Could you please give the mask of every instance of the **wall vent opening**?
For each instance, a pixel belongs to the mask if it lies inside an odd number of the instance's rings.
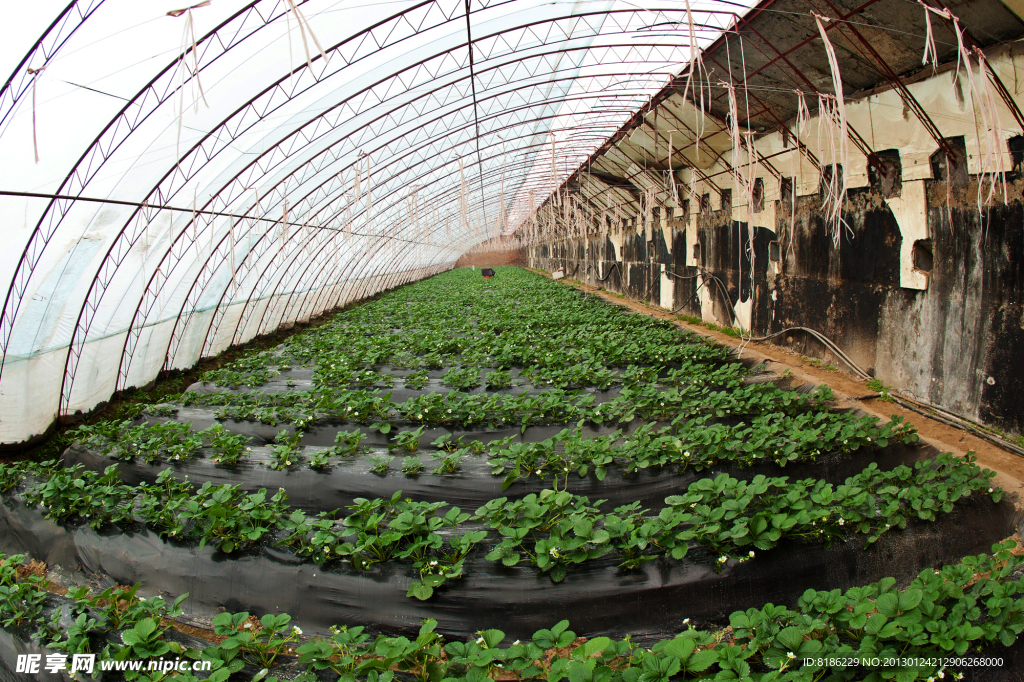
[[[1008,149],[1011,155],[1013,167],[1013,171],[1021,171],[1024,167],[1024,135],[1018,135],[1007,139]]]
[[[964,135],[956,137],[945,138],[945,143],[951,148],[952,154],[948,159],[946,153],[941,148],[932,155],[930,160],[934,179],[944,182],[948,181],[952,187],[967,187],[970,181],[968,171],[968,159]]]
[[[880,192],[884,198],[900,197],[902,189],[902,165],[899,150],[895,149],[876,151],[874,162],[868,164],[869,183]]]
[[[926,273],[930,273],[934,266],[933,248],[930,238],[923,240],[916,240],[913,245],[912,252],[912,261],[914,269]]]

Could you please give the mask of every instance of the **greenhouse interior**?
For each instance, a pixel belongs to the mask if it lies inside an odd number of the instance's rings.
[[[1024,681],[1024,89],[1015,59],[1024,52],[1024,0],[191,0],[41,0],[7,4],[0,48],[0,295],[0,681],[337,682]]]

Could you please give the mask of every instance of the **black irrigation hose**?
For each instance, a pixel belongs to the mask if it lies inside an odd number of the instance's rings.
[[[992,434],[986,430],[984,426],[967,418],[947,411],[940,407],[923,403],[889,392],[893,402],[907,409],[954,428],[966,431],[995,445],[1024,457],[1024,449]],[[848,357],[837,344],[823,334],[811,328],[795,326],[765,336],[746,338],[743,343],[767,341],[792,331],[803,331],[814,337],[852,369],[855,374],[862,379],[868,380],[873,378]],[[699,272],[716,283],[727,301],[731,301],[724,291],[724,287],[719,278],[701,268]],[[681,276],[667,270],[666,273],[679,279],[694,279],[699,276]],[[645,301],[634,299],[623,293],[626,298],[642,304]],[[694,297],[701,287],[707,282],[702,282],[694,293]],[[730,305],[729,308],[735,322],[736,316]],[[597,281],[606,281],[611,272],[611,268],[607,276]],[[618,261],[614,261],[613,267],[619,265]],[[671,311],[674,315],[681,308]],[[653,288],[653,280],[647,293]]]
[[[596,281],[600,282],[604,282],[610,277],[612,272],[615,268],[615,267],[619,266],[619,262],[614,260],[606,275],[602,278],[598,278]]]
[[[666,270],[666,274],[681,280],[695,279],[699,277],[700,273],[690,276],[682,276],[675,273],[671,271]]]
[[[647,290],[640,299],[634,299],[626,293],[622,292],[623,296],[635,302],[646,304],[645,300],[653,288],[654,281],[652,278]],[[607,280],[615,266],[619,266],[620,265],[618,261],[614,261],[609,271],[604,278],[598,278],[596,281],[602,282]],[[577,262],[577,272],[579,268],[579,264]],[[568,278],[570,275],[566,275]]]
[[[691,299],[689,299],[678,308],[671,310],[671,314],[676,314],[692,301],[696,301],[698,308],[700,303],[698,295],[700,288],[704,286],[706,282],[702,281],[694,291]],[[685,280],[696,279],[700,277],[700,273],[690,276],[681,276],[671,271],[666,270],[666,274],[667,274],[678,279]]]
[[[856,375],[865,380],[873,378],[868,373],[863,370],[857,365],[832,341],[821,333],[809,328],[800,326],[787,328],[775,333],[760,337],[752,337],[745,340],[748,342],[760,342],[769,340],[792,331],[802,331],[806,332],[817,339],[853,370]]]
[[[734,324],[738,319],[733,308],[733,305],[724,285],[718,277],[706,270],[697,266],[699,271],[697,275],[689,276],[681,276],[669,271],[666,271],[667,274],[682,280],[695,279],[702,275],[707,279],[712,280],[717,286],[722,296],[728,304],[726,307],[729,311]],[[704,281],[698,286],[697,291],[706,283]],[[694,295],[696,296],[696,290]]]
[[[694,291],[691,299],[683,303],[679,308],[672,310],[672,314],[676,314],[692,301],[695,302],[699,311],[700,307],[699,290],[706,285],[707,281],[705,280],[700,282]],[[696,278],[697,276],[692,277]]]

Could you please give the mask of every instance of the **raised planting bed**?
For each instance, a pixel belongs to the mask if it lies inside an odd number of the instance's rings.
[[[540,490],[557,479],[572,492],[622,502],[654,503],[695,478],[725,472],[748,479],[757,474],[820,477],[838,484],[873,461],[884,469],[917,461],[928,451],[914,447],[918,437],[912,427],[896,419],[885,424],[867,415],[823,410],[824,390],[786,390],[766,384],[737,384],[737,390],[750,391],[741,406],[734,393],[714,390],[721,416],[710,415],[704,389],[691,396],[676,388],[642,393],[626,386],[614,399],[595,405],[582,396],[553,391],[531,396],[476,398],[451,393],[420,396],[417,402],[399,404],[364,391],[345,391],[330,398],[361,417],[333,423],[310,414],[300,428],[232,419],[219,422],[207,404],[176,407],[173,420],[161,417],[84,427],[78,431],[79,443],[64,453],[64,462],[99,471],[116,462],[127,482],[153,481],[167,467],[198,482],[239,483],[245,490],[288,488],[296,505],[315,511],[347,505],[357,497],[386,496],[401,488],[422,499],[444,499],[459,505],[479,505],[503,492],[516,497]],[[577,424],[529,425],[578,418]],[[644,423],[639,417],[665,420]]]
[[[515,640],[503,629],[488,628],[453,642],[439,633],[446,625],[427,618],[412,637],[371,633],[358,626],[332,624],[327,635],[310,637],[286,614],[266,614],[258,619],[246,611],[218,613],[206,631],[180,626],[180,600],[142,599],[136,588],[114,586],[94,593],[80,587],[62,597],[46,591],[51,584],[22,563],[24,556],[0,557],[0,614],[6,625],[0,632],[0,678],[49,680],[41,664],[38,674],[19,672],[17,655],[96,651],[96,670],[109,669],[126,660],[180,659],[202,670],[197,673],[174,673],[180,679],[268,679],[341,680],[440,679],[467,682],[485,679],[564,680],[595,679],[617,682],[683,677],[702,680],[949,679],[970,682],[1018,682],[1024,665],[1024,646],[1015,640],[1024,626],[1024,560],[1014,542],[992,545],[992,555],[969,556],[959,563],[925,571],[903,585],[891,578],[843,591],[806,590],[792,609],[770,604],[730,613],[727,629],[687,620],[677,636],[658,639],[640,636],[578,638],[566,619]]]
[[[825,453],[812,462],[795,462],[783,467],[771,462],[758,462],[743,467],[727,459],[699,467],[673,464],[639,466],[635,457],[618,456],[622,446],[603,451],[616,457],[596,470],[592,463],[582,464],[553,449],[546,459],[532,447],[528,463],[523,455],[510,462],[508,456],[517,445],[542,446],[546,440],[518,440],[553,433],[549,438],[557,441],[558,427],[532,427],[523,435],[518,430],[492,431],[493,440],[517,439],[501,448],[491,445],[481,453],[422,448],[414,452],[368,447],[351,454],[336,455],[331,447],[305,446],[288,451],[290,466],[281,466],[279,453],[267,446],[256,446],[234,466],[215,462],[216,451],[182,461],[146,463],[138,457],[127,461],[80,446],[71,446],[61,458],[66,467],[81,464],[88,470],[101,472],[113,464],[124,482],[134,485],[154,482],[162,471],[168,470],[200,486],[205,483],[238,485],[245,491],[286,489],[290,504],[313,513],[351,505],[356,498],[390,497],[397,490],[414,499],[432,501],[443,500],[458,506],[474,508],[498,497],[520,498],[552,486],[557,478],[559,488],[580,495],[608,500],[613,506],[635,502],[652,507],[699,479],[724,473],[747,481],[758,475],[786,476],[793,480],[814,476],[838,484],[873,463],[884,471],[937,454],[933,448],[900,442],[850,453]],[[643,448],[651,460],[658,455],[659,445]]]
[[[26,552],[51,564],[111,577],[122,584],[159,585],[171,594],[191,593],[189,606],[205,613],[220,607],[273,613],[284,609],[319,627],[342,621],[404,632],[432,613],[444,613],[452,634],[470,634],[503,613],[514,633],[531,632],[552,614],[573,616],[587,632],[669,634],[684,617],[714,620],[741,606],[772,599],[788,604],[810,586],[840,588],[890,575],[903,579],[1013,533],[1017,514],[989,482],[992,474],[964,460],[945,455],[884,473],[872,465],[837,488],[820,480],[755,477],[750,483],[723,475],[698,480],[653,511],[634,504],[616,507],[552,489],[514,501],[498,497],[471,513],[440,502],[412,502],[397,493],[388,499],[358,500],[350,509],[312,517],[288,506],[285,493],[245,495],[232,486],[194,488],[166,473],[153,485],[135,488],[120,482],[113,467],[105,474],[24,464],[4,467],[5,496],[0,550]]]

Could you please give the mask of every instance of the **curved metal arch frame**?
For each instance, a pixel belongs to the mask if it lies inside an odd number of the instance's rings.
[[[176,345],[169,344],[165,357],[165,361],[164,365],[165,369],[169,368],[173,365],[173,361],[177,351]],[[202,295],[192,296],[199,281],[198,277],[194,282],[189,294],[182,306],[182,313],[187,305],[188,299],[193,299],[198,300]],[[287,241],[298,240],[302,232],[297,229],[292,234],[287,237]],[[293,256],[301,253],[305,246],[300,244],[292,249]],[[276,254],[268,260],[266,267],[270,267],[277,259]],[[211,275],[216,272],[220,263],[209,268]],[[318,230],[310,233],[309,237],[313,238],[322,232]],[[180,312],[176,320],[178,325],[181,323],[183,316]],[[221,264],[227,257],[227,253],[221,254],[218,250],[218,255],[222,256]],[[367,236],[366,239],[380,239],[379,237],[375,237]],[[333,239],[333,234],[331,239],[324,240],[324,245]],[[358,259],[352,259],[353,264],[359,263]],[[187,327],[187,322],[182,328],[182,334]],[[248,300],[252,300],[256,293],[250,295]],[[192,310],[188,319],[190,319],[195,310]],[[262,298],[262,294],[258,298]],[[258,285],[259,281],[255,283]]]
[[[260,276],[260,282],[266,282],[266,283],[261,291],[260,297],[255,295],[255,289],[260,287],[259,283],[254,287],[253,292],[250,296],[250,299],[258,300],[262,298],[262,291],[269,287],[274,278],[266,279],[266,269],[269,268],[273,261],[270,261],[264,271],[264,274]],[[238,336],[238,332],[244,329],[246,321],[248,318],[246,312],[243,312],[232,338],[237,342]],[[218,331],[211,326],[207,331],[207,337],[204,341],[204,348],[208,347],[211,335],[215,337]],[[293,259],[302,252],[300,248],[294,251]],[[263,322],[261,320],[260,331],[257,333],[265,333]],[[245,311],[250,310],[249,301],[247,301]],[[526,166],[532,162],[525,162]],[[543,146],[543,144],[539,144],[538,146]],[[438,225],[438,230],[440,229]]]
[[[0,135],[6,130],[8,119],[26,93],[30,90],[36,75],[28,73],[29,67],[37,72],[42,71],[65,44],[106,0],[72,0],[51,23],[22,59],[0,89]],[[34,57],[42,53],[42,67],[30,67]]]
[[[679,46],[671,45],[668,46],[656,44],[651,46],[652,48],[661,47],[672,47],[674,48]],[[590,47],[582,48],[578,49],[585,50],[602,49],[606,46],[599,46],[596,48]],[[381,118],[387,117],[392,113],[401,109],[401,106],[384,115]],[[546,54],[555,54],[561,52],[565,52],[565,50],[559,50],[549,53],[543,53]],[[297,172],[301,171],[301,167],[297,170],[292,172],[289,177],[293,176]],[[302,127],[308,126],[311,122],[306,122]],[[451,87],[453,84],[447,84],[442,87]],[[409,106],[409,102],[402,105],[405,107]],[[369,86],[365,89],[371,89],[375,86]],[[635,48],[638,46],[628,46],[631,48]],[[410,68],[416,66],[412,64]],[[647,48],[647,45],[642,46]],[[630,75],[637,75],[635,74],[627,74]],[[377,83],[383,82],[383,80]],[[537,56],[542,56],[541,54]],[[359,92],[355,94],[360,94]],[[425,94],[430,94],[429,92]],[[500,66],[496,68],[500,68]],[[562,19],[557,19],[560,20]],[[613,47],[615,46],[610,46]]]
[[[157,86],[162,78],[174,79],[169,70],[184,59],[176,59],[146,84],[101,131],[74,165],[60,185],[57,193],[63,195],[80,194],[110,156],[149,115],[141,111],[132,112],[133,105],[140,101],[150,103],[150,113],[156,110],[174,91],[173,83],[167,83],[162,89]],[[67,199],[53,199],[48,204],[28,240],[16,267],[15,274],[0,311],[0,380],[9,342],[21,303],[38,263],[74,201]],[[260,0],[255,1],[221,24],[218,29],[226,26],[231,20],[241,18],[243,24]],[[229,40],[222,54],[232,46]],[[86,171],[79,173],[81,167]],[[210,35],[216,34],[216,28]]]
[[[144,86],[103,129],[71,169],[57,192],[62,195],[81,194],[89,182],[130,135],[176,92],[173,68],[182,65],[193,48],[189,47]],[[54,199],[49,202],[27,242],[0,311],[0,380],[10,338],[24,294],[27,290],[36,266],[74,202],[67,199]],[[214,39],[223,49],[211,59],[205,62],[205,51],[200,58],[204,60],[200,71],[263,28],[275,22],[289,10],[286,5],[282,11],[261,13],[257,7],[264,2],[282,7],[280,0],[254,0],[195,42],[205,50]],[[345,59],[339,47],[381,30],[384,34],[383,40],[373,39],[379,50],[398,44],[404,37],[389,44],[388,40],[395,28],[389,24],[407,21],[406,14],[428,5],[438,5],[437,0],[427,0],[397,13],[347,38],[336,46],[338,55]],[[500,5],[513,0],[500,0],[477,11]],[[250,23],[256,26],[245,33],[240,29]],[[307,69],[307,65],[300,65],[292,74]],[[229,33],[227,41],[220,38],[221,31]],[[148,103],[148,111],[138,106],[138,102]],[[171,81],[160,87],[161,78]],[[259,18],[255,21],[249,21],[253,13]],[[252,98],[245,106],[252,105],[257,98]],[[238,30],[228,30],[237,22]],[[74,328],[79,327],[81,312]],[[301,6],[307,0],[300,0],[296,4]],[[456,20],[454,15],[444,23]],[[153,203],[165,203],[162,198]],[[409,24],[415,33],[418,29]],[[180,162],[174,167],[180,170]],[[87,170],[79,174],[80,168]]]
[[[531,104],[521,108],[524,109],[534,108],[538,106],[545,106],[551,103],[549,102],[531,102]],[[629,76],[634,75],[629,73],[621,74],[613,74],[604,73],[606,74],[601,74],[600,78],[605,78],[617,75]],[[309,192],[307,195],[314,193],[323,187],[323,183]],[[119,370],[119,376],[126,377],[127,373],[127,369],[123,371]],[[662,47],[664,46],[654,44],[656,45],[646,45],[643,47],[649,47],[653,48]],[[501,95],[507,95],[511,91],[504,91],[498,94]],[[567,101],[571,98],[562,98],[555,101]],[[133,318],[133,323],[130,328],[134,329],[137,327]],[[542,84],[532,84],[527,87],[537,87]],[[279,186],[287,181],[287,177],[286,179],[279,182],[278,185]],[[187,224],[183,230],[183,234],[189,229]],[[528,122],[518,122],[517,125],[523,125]],[[278,187],[276,186],[271,189],[269,193],[271,193]],[[183,254],[188,251],[185,249],[180,249]],[[500,113],[508,113],[509,110],[504,110]],[[580,96],[580,99],[585,99],[585,96]],[[545,53],[542,55],[537,56],[544,56],[550,53]],[[589,48],[579,48],[582,50],[585,50]],[[300,170],[297,170],[292,173],[300,172]],[[242,239],[244,239],[246,235],[242,235]],[[169,249],[169,252],[174,250],[173,249]],[[545,84],[549,83],[551,81],[547,81]],[[306,199],[304,197],[300,202]],[[533,119],[536,120],[544,120],[542,119]],[[503,128],[497,130],[505,130]],[[275,205],[271,204],[272,208]],[[384,118],[385,115],[380,118]],[[450,128],[448,132],[451,132]],[[495,130],[490,132],[496,132]],[[204,221],[209,223],[210,221]]]
[[[438,251],[426,265],[415,268],[405,269],[403,265],[397,264],[398,254],[411,252],[412,247],[406,246],[406,248],[393,254],[388,262],[378,263],[376,269],[367,272],[370,260],[352,260],[347,265],[349,271],[344,274],[345,280],[339,279],[338,281],[356,281],[356,290],[348,292],[347,302],[362,300],[379,292],[397,286],[399,282],[408,281],[410,273],[425,269],[429,270],[433,268],[442,252]],[[297,316],[289,318],[287,313],[290,300],[277,304],[273,313],[271,311],[274,301],[269,299],[264,309],[263,317],[279,317],[276,327],[283,323],[285,319],[301,319]],[[257,329],[255,335],[266,334],[269,326]],[[315,259],[308,259],[305,271],[315,263]],[[318,288],[323,292],[330,287],[326,285]],[[455,261],[453,259],[440,265],[449,265]],[[302,280],[302,273],[298,273],[297,279]],[[312,285],[308,291],[317,290]],[[326,248],[326,243],[321,248]],[[329,259],[324,262],[325,266]]]
[[[497,177],[501,169],[492,169],[489,173]],[[532,163],[531,161],[527,160],[523,162],[523,167],[529,167]],[[261,323],[260,333],[265,333],[265,325]],[[403,243],[403,248],[411,248],[411,244]],[[434,227],[434,231],[439,232],[440,226],[438,225]],[[489,182],[486,186],[493,186],[497,182]],[[603,137],[598,137],[594,139],[603,139]],[[536,146],[544,146],[544,144],[542,143]],[[532,135],[523,135],[527,137]],[[290,267],[291,263],[287,265]],[[301,254],[301,251],[297,252]]]
[[[569,15],[563,18],[579,18],[581,15]],[[546,19],[546,23],[554,23],[557,18],[552,19]],[[623,10],[625,11],[629,11],[632,13],[639,13],[634,10]],[[76,324],[76,334],[80,326],[80,324]],[[70,392],[71,390],[69,386],[68,390],[69,398],[70,400]],[[61,389],[61,395],[65,394],[65,390]],[[72,353],[70,350],[69,354],[69,358],[71,357]],[[596,49],[600,48],[605,46],[598,46]],[[505,31],[510,31],[515,29],[509,29]],[[645,45],[642,47],[649,47],[649,45]],[[114,270],[116,271],[117,267],[115,265]],[[80,316],[79,323],[81,322],[81,314]],[[84,336],[82,342],[84,344]],[[121,231],[122,235],[125,232]],[[634,48],[637,46],[633,46]],[[73,376],[72,381],[73,383]],[[73,344],[74,347],[74,341]]]
[[[559,114],[517,121],[513,124],[505,126],[489,131],[489,133],[496,133],[507,130],[514,127],[518,127],[541,121],[554,119],[564,115],[569,116],[575,115],[576,112],[571,112],[567,114]],[[488,118],[497,118],[501,115],[505,115],[511,112],[520,111],[524,111],[541,106],[545,106],[551,102],[531,102],[530,104],[516,109],[506,109],[497,114]],[[325,182],[320,185],[315,186],[311,189],[300,199],[300,203],[304,202],[306,198],[312,196],[323,189]],[[318,219],[318,222],[322,223],[322,212],[327,209],[334,200],[333,199],[326,204],[328,205],[316,210],[314,217]],[[423,143],[419,149],[436,143],[439,140],[428,140]],[[337,212],[327,218],[328,224],[339,217]],[[404,174],[416,166],[408,166],[399,171]],[[412,179],[413,184],[423,179],[422,175]],[[449,150],[458,145],[464,144],[466,142],[460,141],[451,146]],[[562,98],[553,101],[563,102],[568,101],[570,98]],[[444,150],[439,150],[434,153],[435,156],[444,152]],[[472,124],[467,122],[462,129],[468,128]],[[513,150],[513,152],[520,151],[525,147],[520,147]],[[397,173],[385,182],[398,177]],[[361,211],[355,215],[356,220],[361,215]],[[396,195],[393,192],[386,196],[390,197]],[[395,163],[404,160],[399,158]],[[585,96],[580,96],[580,99],[585,99]],[[458,129],[449,129],[450,132]],[[381,148],[386,149],[387,144]],[[535,87],[537,86],[531,85],[527,87]],[[312,214],[312,208],[309,213]],[[388,164],[383,167],[386,168]],[[578,127],[573,129],[579,129]],[[536,133],[532,133],[534,136]]]
[[[65,369],[60,394],[58,414],[66,414],[71,400],[71,393],[78,362],[86,340],[93,315],[99,308],[99,303],[118,268],[144,230],[138,209],[129,218],[124,228],[120,231],[106,254],[98,272],[91,285],[76,321],[65,362]],[[225,127],[228,123],[223,123],[216,130],[209,133],[191,149],[186,152],[186,159],[201,150],[205,152],[206,161],[200,167],[204,166],[214,156],[227,147],[240,131],[235,129],[232,134],[224,137],[214,134]],[[181,172],[180,160],[158,183],[156,188],[150,192],[149,196],[157,194],[157,202],[165,203],[170,196],[174,196],[177,191],[170,187],[166,194],[160,190],[160,185],[168,179],[172,184],[177,177],[183,177],[185,183],[192,178]],[[265,97],[269,100],[275,90],[283,90],[282,84],[288,79],[286,75],[241,106],[226,119],[243,118],[245,110],[253,106],[260,97]],[[399,13],[361,32],[357,36],[372,34],[372,30],[392,21],[403,18],[405,13]],[[220,150],[202,150],[204,142],[212,139],[215,147],[220,143]],[[97,282],[102,282],[97,301],[89,305]],[[350,37],[329,49],[333,53],[343,45],[355,39],[355,37]],[[392,43],[386,43],[378,47],[378,51],[391,47],[406,38],[402,38]],[[126,231],[134,221],[135,229],[131,237],[125,237]],[[482,11],[512,0],[504,0],[476,11]],[[306,72],[307,66],[300,66],[290,73]],[[80,333],[83,316],[87,316],[85,331]],[[128,243],[124,248],[116,249],[123,237]],[[314,82],[307,87],[314,87],[323,81],[314,76]],[[209,207],[215,199],[220,198],[218,194],[204,205],[204,209]],[[287,138],[273,147],[272,150],[277,149],[284,145]],[[295,94],[294,91],[286,96],[285,103]],[[301,134],[301,128],[291,133],[293,135]],[[245,171],[240,171],[233,180],[237,183],[238,175]],[[431,0],[430,3],[421,3],[421,7],[435,2]],[[229,198],[225,203],[225,207],[233,200]],[[106,273],[106,277],[101,277],[98,273]],[[273,21],[264,22],[264,27]],[[359,60],[352,60],[347,66]],[[364,55],[358,59],[364,58],[369,55]],[[119,369],[119,379],[122,374]],[[454,21],[450,17],[447,21]],[[263,117],[259,115],[257,120]],[[250,164],[250,168],[255,164]]]
[[[268,330],[266,322],[266,316],[269,311],[265,307],[262,319],[257,332],[259,334],[267,333]],[[291,268],[292,263],[296,262],[294,256],[292,261],[287,264],[285,272],[282,275],[280,279],[282,279],[287,276],[287,268]],[[407,251],[416,245],[410,242],[408,243],[403,243],[403,248]],[[235,332],[237,336],[238,331],[242,324],[241,318],[240,317],[239,327],[236,327]],[[267,280],[268,284],[266,288],[270,288],[269,287],[270,282],[275,281],[272,277],[270,280]],[[532,163],[529,161],[525,161],[524,165],[529,165]],[[316,289],[321,285],[315,285],[311,288]],[[439,231],[441,226],[436,226],[435,230]],[[296,253],[300,253],[303,251],[297,248]],[[497,174],[498,170],[492,170],[493,174]],[[295,294],[294,290],[291,295],[294,296]],[[323,267],[326,267],[326,262],[325,262]]]
[[[24,95],[30,90],[35,75],[28,73],[29,65],[36,54],[42,52],[44,56],[42,66],[35,70],[44,69],[63,46],[92,15],[105,0],[87,0],[91,3],[86,9],[77,11],[77,23],[63,22],[67,17],[74,16],[73,9],[79,9],[79,0],[72,0],[35,43],[8,78],[0,91],[0,134],[5,130],[9,117],[14,111]],[[27,291],[36,266],[39,262],[52,234],[40,246],[31,238],[27,241],[11,279],[0,315],[0,375],[3,368],[7,351],[21,301]],[[13,300],[17,301],[15,309],[11,310],[8,304]]]
[[[502,91],[490,98],[483,99],[495,99],[499,97],[509,96],[522,90],[541,88],[546,86],[553,82],[560,80],[570,81],[591,80],[603,79],[613,76],[632,76],[636,74],[627,73],[606,73],[594,76],[578,77],[575,76],[562,79],[549,80],[541,83],[530,83],[521,87]],[[590,93],[583,93],[570,96],[561,96],[555,99],[550,100],[532,101],[528,104],[520,107],[502,109],[498,114],[487,116],[487,120],[496,118],[500,115],[518,111],[522,111],[544,106],[548,106],[553,103],[566,102],[576,100],[585,101],[589,99]],[[408,147],[406,156],[410,156],[418,152],[428,145],[436,143],[436,137],[425,141],[418,147]],[[300,202],[305,201],[306,197],[324,188],[327,182],[319,184],[299,200]],[[445,132],[449,134],[456,131],[467,129],[471,124],[468,122],[463,124],[461,128],[447,128]],[[456,112],[446,112],[446,113],[431,120],[423,123],[426,125],[442,119],[446,116]],[[383,151],[388,151],[388,147],[394,142],[403,139],[401,137],[382,146],[377,149]],[[398,178],[398,174],[394,174],[383,182],[376,185],[378,187]],[[495,130],[488,130],[487,134],[491,135],[501,130],[507,129],[510,126],[506,126]],[[449,150],[456,146],[464,144],[468,141],[460,140],[452,144]],[[378,121],[386,119],[390,112],[379,118]],[[543,120],[550,117],[543,117],[539,119],[531,119],[534,121]],[[351,166],[343,168],[341,172],[348,170]],[[409,166],[401,171],[404,172],[413,166]],[[635,99],[638,100],[642,98],[638,95]],[[413,180],[419,180],[423,176],[416,178]],[[573,112],[574,116],[579,112]],[[510,84],[516,81],[509,81]],[[392,191],[389,195],[394,195]],[[398,160],[404,160],[404,157]]]
[[[316,265],[315,257],[306,260],[304,267],[292,279],[298,283],[294,285],[286,286],[285,289],[292,288],[282,309],[282,319],[288,318],[288,312],[292,307],[295,296],[299,294],[300,284],[305,278],[310,269]],[[400,254],[412,254],[419,244],[408,242],[400,242],[391,241],[394,248],[390,262],[378,263],[378,270],[394,266],[396,272],[401,272],[405,265],[397,260]],[[325,287],[326,283],[320,281],[319,275],[331,261],[327,259],[321,264],[307,290],[303,293]],[[257,333],[266,333],[270,326],[267,320],[267,308],[265,310]],[[446,251],[450,253],[450,249],[436,248],[432,258],[436,258]],[[367,259],[356,265],[364,268],[369,267],[371,260]],[[290,262],[288,267],[282,275],[282,280],[288,276],[288,269],[292,268]],[[320,247],[321,251],[326,247],[326,243]],[[457,255],[453,254],[455,256],[450,262],[457,260]],[[353,273],[360,277],[363,272]],[[376,272],[369,276],[376,276]]]
[[[386,284],[384,289],[390,288],[396,280],[402,280],[407,273],[420,269],[409,267],[412,263],[407,263],[415,247],[407,244],[399,248],[391,255],[390,260],[379,264],[376,270],[369,277],[384,276]],[[297,273],[297,284],[282,307],[281,315],[278,326],[286,319],[302,319],[302,315],[289,316],[289,310],[301,284],[309,270],[315,265],[315,259],[309,259],[305,267],[301,273]],[[318,285],[311,283],[304,293],[325,289],[329,286],[325,284]],[[427,263],[427,267],[433,266],[440,252],[435,254]],[[363,290],[358,300],[372,295]],[[321,266],[326,266],[329,261],[329,257]],[[263,333],[271,326],[268,324]],[[447,262],[454,264],[454,259]]]
[[[331,262],[327,260],[313,276],[313,283],[309,288],[306,293],[317,291],[325,292],[327,289],[327,285],[321,284],[321,274]],[[297,318],[305,317],[305,301],[301,301],[299,307],[299,314]],[[411,254],[413,246],[403,244],[401,253]],[[312,310],[316,310],[322,295],[317,297],[310,309],[310,315]],[[294,292],[286,306],[291,306],[295,295]],[[402,265],[399,264],[396,271],[404,271],[408,272],[410,270],[401,270]],[[446,262],[453,265],[458,257]],[[287,308],[284,317],[288,317]]]
[[[175,327],[164,353],[165,358],[164,368],[169,369],[172,365],[177,352],[181,337],[187,329],[192,318],[197,311],[197,301],[202,299],[205,292],[205,283],[211,281],[229,255],[227,251],[221,249],[221,245],[226,244],[229,236],[225,234],[218,243],[217,249],[209,255],[190,287],[189,292],[183,300],[178,314],[175,319]],[[286,244],[298,239],[300,231],[296,230],[291,234],[286,236],[279,250],[268,258],[268,265],[277,259],[278,254],[283,252]],[[261,240],[272,232],[272,228],[260,236]],[[218,261],[214,264],[214,258],[220,256]],[[122,365],[125,359],[123,355],[121,359]],[[254,290],[258,281],[257,279],[254,283]],[[187,308],[188,316],[184,315]],[[218,309],[222,304],[218,303]],[[189,305],[190,300],[193,304]]]
[[[119,147],[138,123],[148,117],[148,113],[146,116],[136,116],[135,120],[125,119],[124,129],[125,131],[121,140],[117,142],[111,142],[106,145],[100,145],[98,144],[104,134],[113,127],[115,123],[120,123],[124,113],[131,104],[131,103],[140,98],[153,92],[156,101],[156,105],[152,107],[150,113],[161,105],[169,95],[167,90],[165,90],[165,97],[162,99],[153,86],[159,78],[167,73],[176,64],[183,63],[183,60],[176,59],[155,78],[150,83],[143,91],[132,100],[112,123],[108,125],[87,152],[83,155],[83,159],[98,147],[105,150],[104,154],[99,164],[90,164],[91,174],[93,177],[103,163],[109,155],[111,151]],[[393,15],[364,30],[359,33],[344,40],[336,46],[329,49],[333,53],[340,53],[340,47],[345,44],[367,35],[373,35],[373,31],[394,22],[405,21],[414,32],[389,43],[388,41],[394,30],[393,26],[385,32],[385,37],[383,41],[374,39],[378,46],[378,51],[392,46],[414,34],[418,31],[422,30],[422,27],[415,27],[407,21],[406,15],[412,11],[431,4],[437,4],[432,0],[426,1],[412,8],[409,8]],[[261,0],[256,0],[247,7],[244,8],[234,15],[201,39],[197,44],[203,45],[205,49],[208,40],[212,37],[216,35],[218,31],[223,30],[231,22],[239,18],[244,14],[248,15]],[[51,220],[51,225],[44,238],[43,249],[45,248],[60,222],[70,207],[71,202],[67,202],[61,203],[57,202],[61,207],[61,214],[55,224]],[[272,23],[284,12],[274,16],[272,12],[269,19],[264,17],[261,14],[262,24],[244,37],[243,39],[248,37],[261,28]],[[510,0],[501,0],[490,4],[482,5],[477,10],[473,10],[473,12],[483,11],[512,1]],[[227,45],[223,45],[222,55],[234,46],[241,42],[238,38],[238,32],[233,36],[234,42]],[[283,77],[277,83],[270,86],[263,93],[272,92],[275,88],[279,88],[287,77]],[[40,221],[40,225],[44,222],[51,209],[55,202],[51,202]],[[442,23],[447,23],[456,20],[456,16],[460,17],[464,16],[461,12],[457,14],[453,14]],[[3,348],[6,349],[6,343],[9,338],[9,334],[0,339],[0,343],[4,343]],[[300,66],[290,73],[303,72],[308,67]],[[38,224],[37,228],[30,239],[30,244],[36,239],[38,230]],[[257,95],[247,104],[252,104],[261,95]],[[80,325],[80,318],[75,327],[76,332]],[[91,310],[95,311],[99,306],[90,306]],[[81,181],[82,187],[87,183],[87,179]],[[176,170],[180,170],[180,161],[175,167]],[[0,359],[0,373],[2,373],[2,359]],[[16,310],[11,321],[11,325],[13,329],[13,319],[16,315]],[[160,198],[156,203],[162,203],[164,198]],[[70,178],[75,175],[74,170],[68,177]],[[349,65],[359,60],[354,60],[347,63]],[[76,164],[76,168],[81,165],[81,160]],[[19,272],[22,268],[22,263],[19,263]],[[286,95],[286,99],[295,93],[294,92],[289,95]],[[7,301],[5,301],[5,312],[7,309]],[[443,25],[440,22],[433,27]],[[188,49],[185,53],[186,55],[192,50]],[[201,68],[205,68],[209,64],[205,64]],[[319,79],[314,78],[315,82],[319,82]],[[243,17],[242,22],[243,24],[246,17]],[[16,306],[20,306],[20,299]],[[424,13],[425,18],[429,13]],[[216,55],[211,62],[216,60]],[[127,254],[127,249],[123,253]],[[319,56],[314,59],[315,62]],[[118,126],[114,129],[122,127]],[[206,139],[209,139],[209,134]]]

